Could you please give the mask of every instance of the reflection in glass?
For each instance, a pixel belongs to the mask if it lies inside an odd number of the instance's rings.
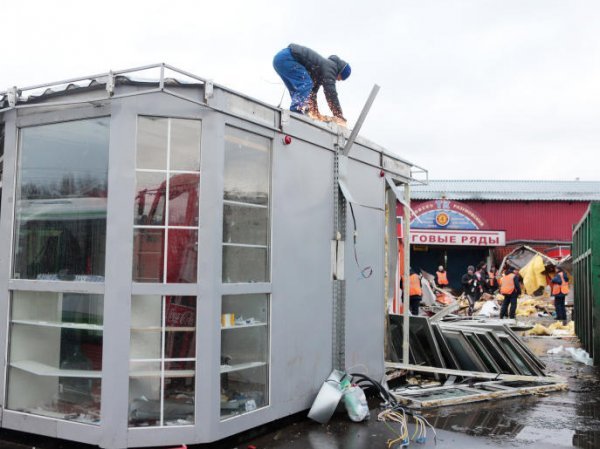
[[[136,176],[135,221],[133,222],[137,225],[164,225],[165,200],[166,184],[166,177],[165,173],[159,172],[145,172],[137,171]]]
[[[132,297],[132,315],[130,360],[129,426],[189,425],[194,423],[196,307],[196,298],[191,296],[178,296],[138,295]]]
[[[137,169],[147,169],[166,170],[167,164],[168,119],[164,118],[150,117],[141,117],[138,118],[137,142]]]
[[[129,427],[140,426],[161,425],[162,419],[162,411],[160,405],[161,381],[161,362],[130,362],[129,401]]]
[[[265,282],[269,281],[268,264],[268,253],[267,248],[244,247],[238,246],[223,246],[223,282],[228,283]]]
[[[201,121],[184,119],[139,117],[138,124],[138,161],[136,199],[134,207],[134,261],[133,280],[139,282],[195,283],[197,279],[197,229],[199,222],[199,205]],[[161,227],[160,233],[141,229],[146,226]]]
[[[177,174],[171,176],[169,182],[169,209],[168,226],[198,226],[198,210],[199,174]]]
[[[136,282],[163,282],[164,253],[164,229],[148,229],[140,228],[134,230],[133,259],[133,280]]]
[[[170,165],[170,170],[196,171],[200,171],[200,153],[201,131],[201,122],[197,120],[171,119],[171,139],[170,152],[171,156]]]
[[[224,199],[263,205],[268,205],[270,174],[270,140],[264,137],[233,128],[229,126],[226,130],[225,142]]]
[[[197,244],[198,232],[195,230],[169,228],[168,239],[167,279],[167,283],[195,283],[197,278]]]
[[[228,243],[254,244],[257,245],[267,245],[268,241],[268,208],[262,208],[254,206],[248,206],[236,204],[230,204],[224,203],[223,231],[223,242]]]
[[[105,252],[106,221],[107,174],[109,135],[109,117],[22,128],[20,135],[20,150],[17,177],[15,214],[16,226],[14,278],[30,279],[94,281],[103,281]]]
[[[84,294],[16,291],[13,295],[11,303],[10,346],[10,363],[8,387],[8,409],[94,424],[100,424],[100,403],[102,360],[103,296]]]

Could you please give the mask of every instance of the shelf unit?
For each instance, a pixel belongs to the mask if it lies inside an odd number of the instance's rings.
[[[268,364],[265,362],[247,362],[249,363],[244,363],[233,365],[220,365],[220,372],[221,374],[234,372],[239,371],[265,366]]]
[[[84,378],[96,378],[100,379],[102,376],[102,372],[94,370],[85,370],[63,369],[58,368],[42,363],[30,360],[23,360],[21,361],[11,362],[10,366],[38,376],[63,377]]]
[[[228,330],[244,328],[267,326],[267,322],[254,322],[256,323],[249,324],[245,324],[230,326],[223,326],[222,325],[221,330]]]
[[[8,364],[9,369],[8,408],[16,410],[30,410],[33,414],[61,415],[61,401],[74,401],[73,405],[79,405],[79,400],[86,402],[85,407],[100,407],[97,395],[101,388],[102,371],[101,367],[103,328],[103,296],[94,294],[19,290],[12,293],[10,328],[11,343]],[[89,399],[94,398],[95,404],[90,406]]]
[[[34,320],[26,320],[16,319],[11,321],[12,324],[18,324],[34,326],[48,327],[63,328],[85,330],[89,330],[102,331],[104,326],[96,324],[65,322],[52,321]]]
[[[221,384],[221,419],[225,419],[242,414],[268,405],[269,349],[269,294],[241,294],[222,297],[221,314],[233,314],[241,324],[235,324],[231,326],[221,326],[221,364],[219,369]],[[245,320],[251,321],[246,325]]]

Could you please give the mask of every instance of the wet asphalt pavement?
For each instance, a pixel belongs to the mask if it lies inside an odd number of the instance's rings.
[[[433,409],[423,413],[437,431],[437,442],[433,437],[433,432],[429,430],[425,444],[409,443],[412,448],[464,449],[479,448],[511,448],[552,449],[567,448],[600,449],[600,369],[587,366],[572,360],[568,354],[548,355],[546,350],[561,345],[565,347],[577,346],[576,340],[571,338],[525,337],[526,344],[547,364],[547,373],[559,375],[567,379],[570,390],[544,394]],[[190,446],[189,449],[361,449],[388,448],[387,441],[395,436],[396,427],[391,428],[376,419],[379,401],[375,397],[369,401],[372,407],[369,422],[352,423],[343,410],[336,413],[328,425],[321,425],[305,418],[305,414],[296,415],[275,425],[262,428],[215,444]],[[0,449],[83,449],[91,446],[29,436],[12,432],[0,431]],[[408,430],[412,434],[415,426],[411,423]]]
[[[433,409],[423,414],[437,431],[437,445],[430,430],[425,444],[411,443],[409,447],[449,449],[490,448],[515,448],[548,449],[569,448],[600,449],[600,370],[573,361],[568,354],[548,355],[546,350],[561,345],[565,347],[577,346],[576,340],[571,338],[525,337],[525,341],[535,354],[547,364],[547,373],[559,375],[567,379],[570,390],[544,394]],[[387,448],[387,441],[395,435],[385,424],[375,421],[379,410],[373,409],[368,423],[351,423],[343,412],[338,412],[328,425],[319,425],[306,419],[273,432],[232,447],[240,449],[252,448],[261,449],[360,449]],[[415,426],[409,425],[411,435]]]

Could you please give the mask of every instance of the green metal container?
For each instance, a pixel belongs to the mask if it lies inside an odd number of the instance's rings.
[[[581,220],[573,229],[573,247],[572,254],[573,260],[574,316],[576,333],[580,340],[584,349],[593,357],[595,366],[600,364],[600,203],[591,203],[589,209]]]

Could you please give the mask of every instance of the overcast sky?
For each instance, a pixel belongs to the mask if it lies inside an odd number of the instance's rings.
[[[352,65],[352,76],[337,85],[343,111],[352,128],[375,82],[382,87],[360,134],[429,171],[430,179],[563,179],[600,180],[600,2],[593,0],[466,0],[328,1],[324,0],[224,1],[105,1],[87,4],[62,0],[45,1],[11,0],[2,4],[2,23],[0,90],[14,85],[25,86],[163,61],[277,106],[285,89],[271,65],[275,53],[292,42],[308,46],[325,56],[335,53]],[[289,107],[287,92],[282,103]],[[321,110],[327,108],[322,97]]]

